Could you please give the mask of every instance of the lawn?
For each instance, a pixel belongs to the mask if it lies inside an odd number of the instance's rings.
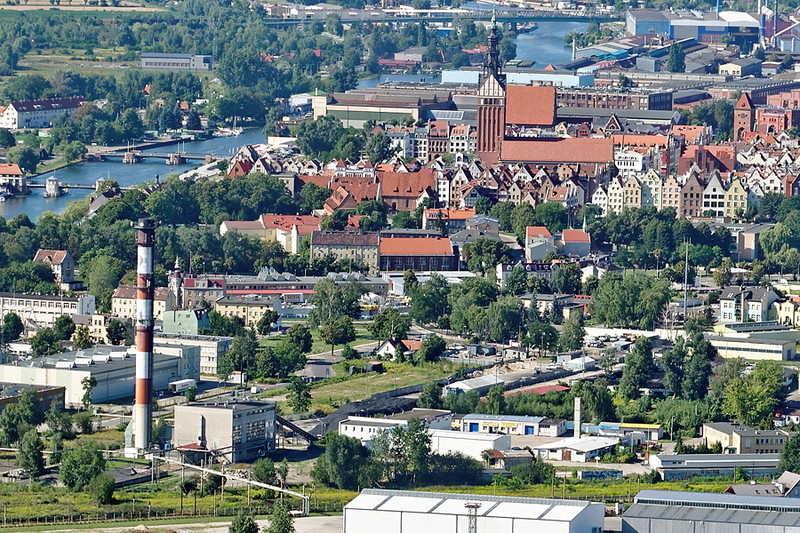
[[[352,347],[357,348],[362,345],[377,341],[378,339],[371,334],[364,325],[356,323],[354,326],[356,335],[356,340],[350,344]],[[319,328],[311,328],[311,333],[313,342],[310,354],[319,354],[330,353],[330,345],[325,343],[320,337],[321,331]],[[264,346],[276,345],[283,340],[289,337],[285,335],[275,335],[261,340],[261,345]],[[336,349],[342,348],[342,346],[337,346]]]
[[[386,372],[382,374],[370,373],[354,375],[342,381],[332,380],[324,380],[319,382],[312,387],[312,403],[311,412],[320,409],[326,412],[331,412],[348,401],[356,401],[365,399],[374,394],[412,385],[420,384],[439,379],[454,374],[458,366],[454,363],[448,362],[428,363],[414,366],[409,363],[394,363],[384,362]]]

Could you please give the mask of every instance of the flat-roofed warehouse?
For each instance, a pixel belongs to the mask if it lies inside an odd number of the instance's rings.
[[[730,494],[717,494],[655,490],[643,490],[635,497],[633,505],[622,515],[622,533],[794,533],[800,531],[800,502],[790,498],[776,498],[772,496],[745,496]]]
[[[469,531],[467,503],[479,505],[477,509],[477,532],[512,533],[534,531],[550,533],[602,533],[604,523],[604,507],[602,503],[580,501],[480,495],[369,489],[365,489],[353,500],[344,507],[343,533],[415,533],[419,532],[458,533]]]

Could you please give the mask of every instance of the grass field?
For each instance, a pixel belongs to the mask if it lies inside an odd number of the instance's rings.
[[[317,328],[311,328],[311,333],[313,342],[310,354],[320,354],[329,353],[331,348],[330,345],[325,343],[320,337],[321,330]],[[354,325],[356,336],[356,340],[350,344],[355,348],[361,345],[377,341],[378,339],[371,335],[365,326],[358,324]],[[275,335],[261,340],[261,345],[264,346],[276,345],[289,337],[284,335]],[[336,349],[343,348],[340,344]]]

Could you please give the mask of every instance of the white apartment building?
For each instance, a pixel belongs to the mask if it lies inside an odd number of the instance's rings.
[[[18,101],[12,102],[7,106],[0,116],[0,128],[10,129],[33,128],[50,128],[54,119],[60,115],[65,114],[72,116],[85,100],[81,97],[70,97],[68,98],[57,98],[37,100]]]
[[[76,297],[56,295],[38,295],[2,292],[0,296],[0,316],[4,316],[8,313],[16,313],[25,324],[36,328],[43,327],[52,327],[59,316],[64,315],[93,315],[95,311],[95,297],[91,295],[85,295]]]

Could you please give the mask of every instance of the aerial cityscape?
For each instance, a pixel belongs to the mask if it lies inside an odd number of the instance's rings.
[[[0,530],[185,533],[483,533],[536,531],[577,533],[748,532],[791,533],[800,526],[800,3],[541,0],[330,0],[325,3],[193,0],[24,0],[7,0],[0,16]]]

